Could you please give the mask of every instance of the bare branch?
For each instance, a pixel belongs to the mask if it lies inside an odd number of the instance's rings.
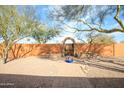
[[[124,34],[124,25],[122,20],[120,19],[119,18],[121,10],[120,9],[120,5],[119,5],[116,7],[117,6],[113,7],[115,6],[105,8],[105,11],[103,8],[100,12],[99,10],[97,14],[100,14],[102,19],[106,20],[104,18],[108,15],[110,15],[114,13],[116,13],[115,17],[114,18],[121,27],[122,28],[117,27],[113,27],[110,29],[102,27],[103,26],[102,23],[97,24],[99,23],[97,22],[99,18],[97,20],[97,17],[100,17],[98,15],[94,17],[94,15],[92,18],[88,18],[91,19],[93,18],[96,19],[95,23],[87,22],[87,21],[83,19],[84,20],[80,19],[83,18],[82,15],[78,17],[74,18],[76,19],[71,19],[76,22],[80,22],[84,25],[88,27],[86,28],[82,29],[78,27],[74,26],[71,26],[66,23],[64,23],[66,26],[72,29],[75,29],[75,33],[77,31],[87,31],[91,32],[89,31],[94,31],[106,33],[121,32],[123,32]],[[71,8],[70,8],[66,6],[64,6],[66,7],[61,10],[65,11],[62,13],[64,13],[62,16],[60,11],[56,11],[55,9],[55,11],[58,13],[59,17],[64,16],[65,19],[62,20],[66,20],[67,18],[67,21],[69,17],[74,16],[71,12],[73,12],[73,10],[71,11],[70,12]],[[82,11],[82,13],[88,12],[92,10],[88,10],[87,8],[87,11]],[[80,11],[82,10],[77,10]],[[114,11],[117,10],[116,12]],[[78,14],[76,15],[78,16]]]
[[[117,11],[115,16],[114,19],[116,20],[123,30],[124,33],[124,26],[123,22],[119,19],[120,11],[120,5],[117,6]]]
[[[106,33],[120,32],[124,32],[122,29],[112,28],[114,29],[108,29],[110,30],[106,29],[93,27],[89,24],[87,24],[89,23],[82,20],[79,20],[89,27],[89,29],[81,29],[74,27],[72,27],[67,24],[63,22],[63,24],[64,24],[68,27],[72,29],[73,29],[77,30],[74,32],[79,31],[90,31],[88,32],[92,31],[96,31]]]

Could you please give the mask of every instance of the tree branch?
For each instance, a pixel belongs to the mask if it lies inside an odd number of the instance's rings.
[[[114,19],[116,20],[123,30],[124,33],[124,26],[123,22],[119,19],[120,11],[120,5],[117,6],[117,11],[115,16]]]
[[[88,29],[81,29],[73,27],[70,26],[63,22],[63,24],[64,24],[69,27],[69,28],[74,29],[77,31],[90,31],[88,32],[92,31],[96,31],[106,33],[120,32],[124,32],[122,29],[115,28],[111,29],[107,30],[109,29],[105,29],[99,28],[101,29],[94,27],[91,26],[91,25],[84,21],[81,21],[86,24],[84,25],[86,25],[90,28]]]
[[[90,31],[88,32],[92,31],[96,31],[106,33],[120,32],[124,32],[124,30],[119,28],[105,29],[104,30],[101,26],[99,27],[94,27],[96,26],[93,27],[92,25],[85,21],[81,19],[77,19],[77,21],[81,22],[87,26],[88,26],[89,29],[81,29],[73,27],[70,26],[65,23],[64,24],[70,28],[75,29],[77,31]],[[117,16],[119,16],[118,12],[116,15]],[[99,26],[98,24],[97,26]],[[122,24],[123,26],[123,23]]]

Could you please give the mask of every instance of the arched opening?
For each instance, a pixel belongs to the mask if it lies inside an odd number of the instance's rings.
[[[69,55],[74,56],[75,54],[75,40],[73,38],[69,37],[68,37],[66,38],[65,38],[63,42],[62,55],[63,56]],[[67,43],[66,44],[67,41],[72,41]]]

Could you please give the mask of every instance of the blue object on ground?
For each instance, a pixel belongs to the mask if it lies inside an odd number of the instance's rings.
[[[72,60],[64,60],[68,63],[72,63],[74,61]]]

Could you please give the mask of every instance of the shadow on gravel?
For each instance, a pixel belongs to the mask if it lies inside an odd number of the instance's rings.
[[[89,88],[93,87],[98,88],[123,88],[124,86],[124,78],[97,78],[81,77],[67,77],[51,76],[38,76],[26,75],[22,75],[6,74],[0,74],[0,87],[5,88],[59,88],[57,87],[64,88],[83,88],[87,87]]]
[[[106,59],[105,58],[101,59],[98,59],[103,62],[110,63],[117,65],[124,66],[124,60],[122,60],[115,58],[112,59],[111,57],[111,59],[107,58]]]
[[[118,66],[114,67],[116,66],[111,66],[100,64],[88,63],[86,63],[90,66],[95,67],[102,69],[114,71],[124,73],[124,68],[116,67]]]

